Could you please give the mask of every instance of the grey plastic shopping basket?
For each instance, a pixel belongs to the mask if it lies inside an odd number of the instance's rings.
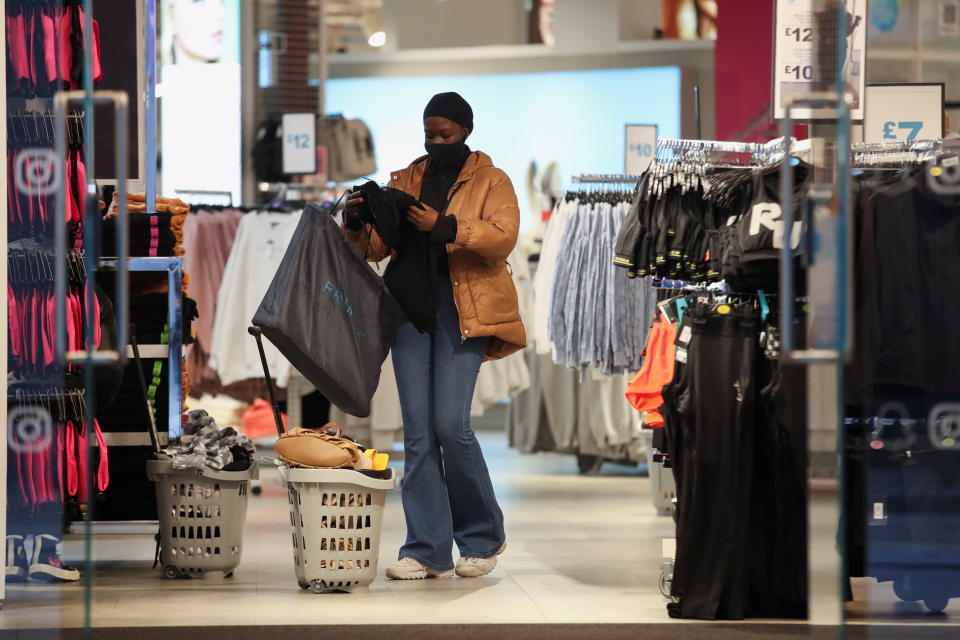
[[[376,578],[386,492],[395,488],[396,482],[393,472],[389,469],[382,480],[350,469],[303,469],[278,466],[283,485],[288,491],[295,571],[299,587],[318,593],[334,591],[348,591],[367,586]]]
[[[184,575],[201,574],[207,571],[223,571],[225,577],[231,577],[242,558],[243,531],[247,510],[250,481],[259,478],[259,466],[254,462],[248,470],[236,472],[216,471],[212,469],[174,469],[170,460],[147,460],[147,475],[155,483],[159,525],[159,557],[165,576],[172,579]]]

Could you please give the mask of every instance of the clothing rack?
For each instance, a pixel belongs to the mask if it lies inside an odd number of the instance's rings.
[[[637,184],[642,177],[638,175],[612,174],[578,174],[571,177],[572,183],[589,184]]]
[[[216,206],[225,207],[233,207],[233,193],[230,191],[205,190],[175,189],[176,196],[192,207]]]
[[[892,164],[899,165],[910,162],[919,163],[934,160],[942,148],[942,141],[938,139],[930,140],[897,141],[889,142],[855,143],[851,145],[851,163],[856,168],[871,168],[876,166]]]
[[[42,249],[29,249],[9,248],[8,253],[8,281],[12,284],[51,284],[55,282],[55,274],[54,265],[56,261],[56,253],[50,250]],[[85,255],[83,250],[72,250],[67,253],[67,265],[69,281],[75,284],[84,282],[86,278]]]
[[[44,111],[28,110],[7,111],[7,122],[8,144],[36,144],[47,143],[51,144],[55,143],[56,115],[54,111],[49,109]],[[83,144],[85,140],[84,112],[76,111],[66,115],[68,140],[70,144]]]
[[[695,283],[681,280],[665,279],[653,279],[654,288],[661,290],[670,290],[694,292],[730,293],[729,289],[726,283],[722,281],[718,282],[704,283]]]
[[[8,403],[24,406],[44,407],[51,416],[57,419],[69,419],[84,420],[86,415],[85,388],[65,389],[52,386],[33,385],[21,383],[11,387],[8,392],[7,397]]]
[[[682,161],[691,161],[703,163],[705,169],[743,169],[779,161],[784,157],[784,138],[778,138],[764,143],[711,140],[701,140],[670,138],[662,138],[657,141],[656,164],[667,165]],[[749,163],[742,162],[736,158],[730,158],[731,154],[749,154],[750,158]],[[794,149],[800,146],[791,139]]]

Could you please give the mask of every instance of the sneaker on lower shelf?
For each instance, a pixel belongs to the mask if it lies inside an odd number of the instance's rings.
[[[27,581],[29,563],[27,557],[24,545],[24,537],[17,535],[8,535],[6,538],[7,544],[6,555],[7,561],[5,578],[7,582],[16,583],[22,583]]]
[[[430,578],[443,579],[453,578],[454,570],[440,571],[427,567],[411,557],[407,557],[399,560],[386,570],[386,576],[391,579],[398,580],[418,580]]]
[[[58,539],[48,535],[39,535],[35,537],[33,556],[29,569],[29,576],[30,580],[41,582],[75,582],[80,580],[79,570],[64,564],[57,550]]]
[[[506,549],[507,545],[505,541],[500,549],[492,556],[488,558],[482,558],[462,557],[458,562],[456,566],[456,574],[461,577],[480,577],[490,573],[497,567],[497,556],[501,555]]]

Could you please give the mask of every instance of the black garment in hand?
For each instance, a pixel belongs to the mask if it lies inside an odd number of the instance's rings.
[[[371,225],[377,232],[383,242],[395,251],[384,274],[384,281],[388,289],[418,331],[432,333],[436,325],[436,302],[434,294],[433,276],[436,272],[436,257],[431,248],[429,233],[417,230],[406,218],[406,210],[411,206],[420,204],[417,199],[403,191],[389,187],[381,189],[375,182],[369,181],[357,188],[363,193],[364,202],[359,215],[361,222]]]

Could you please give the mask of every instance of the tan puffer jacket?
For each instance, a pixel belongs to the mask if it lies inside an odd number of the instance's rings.
[[[494,167],[489,155],[476,151],[469,156],[451,190],[446,213],[457,217],[457,234],[455,242],[447,245],[454,297],[459,313],[462,338],[491,337],[484,359],[491,360],[502,358],[523,348],[526,343],[525,331],[519,314],[517,293],[506,261],[517,241],[519,222],[517,198],[510,180],[504,171]],[[429,156],[422,156],[405,169],[392,173],[389,186],[419,197]],[[389,256],[391,252],[372,228],[367,231],[344,231],[370,262],[378,262]]]

